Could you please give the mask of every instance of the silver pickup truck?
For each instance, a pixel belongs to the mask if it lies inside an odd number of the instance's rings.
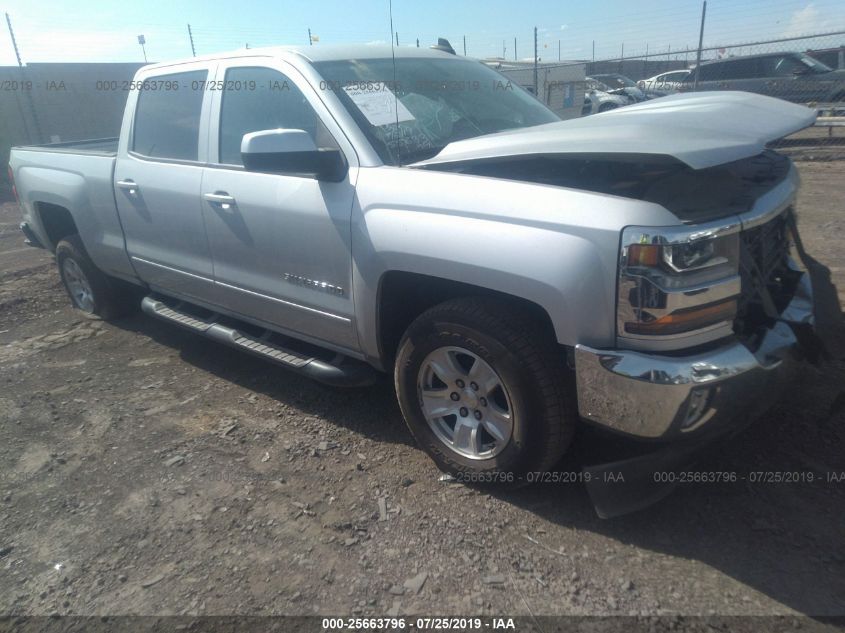
[[[119,138],[13,149],[10,162],[28,241],[52,251],[75,308],[107,319],[139,304],[148,314],[332,385],[359,386],[392,372],[401,409],[415,438],[441,469],[465,480],[519,482],[556,466],[582,420],[628,436],[684,447],[737,429],[790,369],[803,331],[813,330],[812,284],[793,248],[800,245],[795,225],[796,171],[789,159],[765,148],[769,142],[813,124],[815,114],[807,108],[756,95],[730,92],[672,96],[581,119],[563,121],[528,93],[481,63],[430,49],[364,47],[265,48],[143,67],[132,84]]]

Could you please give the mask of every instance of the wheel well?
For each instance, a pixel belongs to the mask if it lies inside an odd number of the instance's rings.
[[[79,233],[71,214],[68,209],[51,203],[37,203],[37,210],[41,223],[54,250],[60,240],[70,235]]]
[[[385,368],[392,367],[401,338],[408,327],[418,316],[428,309],[445,301],[459,297],[478,296],[494,297],[520,306],[541,322],[553,332],[553,327],[550,317],[543,307],[528,300],[487,288],[445,279],[401,271],[390,271],[383,276],[380,284],[378,298],[378,325],[379,347],[381,358]]]

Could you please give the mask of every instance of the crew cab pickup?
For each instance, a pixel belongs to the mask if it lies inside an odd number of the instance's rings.
[[[632,437],[685,447],[738,429],[792,367],[799,340],[813,325],[812,283],[793,247],[800,246],[794,217],[798,174],[788,158],[767,149],[768,143],[812,124],[815,114],[807,108],[762,96],[736,92],[671,96],[589,117],[564,122],[528,93],[481,63],[432,49],[364,47],[265,48],[143,67],[129,95],[119,138],[13,149],[10,162],[28,240],[54,252],[61,277],[76,308],[108,319],[139,303],[145,313],[335,386],[361,386],[392,373],[401,410],[413,435],[441,469],[464,480],[518,483],[558,464],[581,420]]]

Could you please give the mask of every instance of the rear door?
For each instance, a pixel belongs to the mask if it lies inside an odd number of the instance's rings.
[[[207,156],[207,138],[210,103],[205,88],[215,69],[215,64],[205,62],[184,64],[164,69],[153,69],[138,76],[137,90],[131,91],[123,124],[128,133],[122,134],[114,174],[116,203],[126,238],[126,248],[138,275],[155,289],[186,299],[215,300],[211,255],[203,222],[200,191],[204,163]]]
[[[357,348],[351,290],[352,272],[350,226],[357,158],[351,146],[311,85],[288,63],[269,58],[221,60],[211,116],[209,163],[202,178],[202,210],[214,260],[214,275],[221,304],[229,310],[292,333],[347,349]],[[248,132],[278,128],[306,130],[319,147],[340,148],[351,168],[342,182],[320,182],[313,178],[244,171],[240,152],[241,138]]]

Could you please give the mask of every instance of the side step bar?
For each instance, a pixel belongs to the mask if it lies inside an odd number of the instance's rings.
[[[324,360],[286,348],[269,339],[274,333],[266,329],[260,336],[253,336],[218,322],[223,316],[216,314],[201,318],[191,314],[183,308],[191,304],[167,300],[150,295],[143,298],[141,308],[146,314],[178,325],[216,341],[252,354],[270,361],[325,384],[343,387],[358,387],[371,385],[376,382],[378,375],[375,369],[366,363],[337,353],[329,360]]]

